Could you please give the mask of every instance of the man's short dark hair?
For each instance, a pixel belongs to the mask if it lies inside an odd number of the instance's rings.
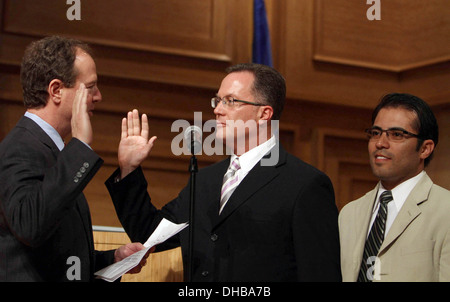
[[[418,151],[425,139],[431,139],[437,147],[439,132],[437,121],[429,105],[419,97],[410,94],[402,93],[392,93],[384,96],[373,112],[372,117],[372,124],[373,124],[379,112],[383,108],[403,108],[415,113],[417,117],[416,121],[412,126],[420,138],[418,139],[417,150]],[[424,160],[425,168],[429,163],[433,156],[434,150],[429,157]]]
[[[273,113],[272,120],[279,120],[284,107],[286,95],[286,86],[284,77],[279,72],[273,68],[265,65],[252,63],[241,63],[227,68],[226,72],[229,73],[245,71],[252,72],[255,78],[252,90],[253,94],[258,98],[260,98],[260,102],[268,105],[273,108]]]
[[[78,71],[74,68],[74,63],[76,56],[77,49],[80,49],[92,56],[92,52],[89,46],[81,41],[57,36],[51,36],[31,43],[27,48],[24,55],[21,66],[21,74],[20,72],[25,108],[39,108],[43,107],[47,104],[48,94],[47,90],[49,85],[52,80],[57,79],[61,80],[66,87],[71,87],[75,84]]]

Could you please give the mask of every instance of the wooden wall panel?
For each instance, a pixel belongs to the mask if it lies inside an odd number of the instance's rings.
[[[125,4],[121,1],[91,0],[81,1],[81,21],[69,21],[65,15],[70,6],[63,1],[19,1],[1,0],[0,4],[2,11],[2,33],[0,37],[0,50],[4,55],[0,56],[0,62],[11,64],[19,64],[25,47],[33,40],[43,36],[56,34],[73,37],[91,43],[97,55],[97,64],[102,74],[115,77],[201,87],[214,88],[223,76],[225,67],[231,63],[250,61],[251,33],[251,2],[232,0],[197,0],[193,1],[175,0],[130,1]]]
[[[434,156],[427,169],[427,173],[431,176],[434,182],[443,187],[450,190],[450,120],[450,106],[446,105],[433,108],[439,125],[439,142],[434,152]]]
[[[450,58],[450,40],[442,40],[442,36],[448,36],[450,32],[450,7],[447,0],[432,0],[425,2],[418,0],[409,0],[405,6],[405,1],[400,0],[382,1],[380,8],[381,22],[367,20],[365,12],[372,6],[363,1],[347,1],[317,0],[315,8],[314,40],[315,46],[313,56],[314,60],[391,71],[396,73],[437,63],[447,62]]]
[[[367,146],[367,139],[365,135],[362,131],[346,130],[331,128],[317,128],[314,130],[312,147],[316,150],[313,160],[314,165],[327,174],[330,178],[334,186],[336,202],[339,210],[347,203],[361,196],[373,188],[377,184],[377,179],[372,175],[368,159]]]
[[[442,37],[449,37],[450,25],[448,14],[449,7],[447,1],[434,0],[429,2],[418,1],[381,1],[381,21],[369,21],[366,17],[366,12],[370,6],[359,0],[328,0],[312,1],[283,0],[270,2],[285,14],[272,15],[272,28],[280,48],[275,47],[277,66],[286,76],[289,88],[288,95],[295,99],[340,104],[365,108],[373,108],[382,95],[391,92],[409,92],[419,95],[433,105],[445,104],[449,102],[450,92],[448,84],[450,80],[449,62],[450,44],[442,41]]]
[[[121,1],[97,0],[83,0],[80,12],[81,22],[71,21],[67,19],[66,13],[70,6],[64,1],[50,1],[46,0],[24,1],[5,0],[4,22],[3,29],[5,33],[41,36],[56,34],[61,34],[61,28],[65,34],[78,37],[82,40],[98,44],[166,53],[171,53],[229,61],[231,60],[231,49],[227,45],[228,39],[226,30],[228,5],[226,0],[155,0],[151,1],[131,0],[125,3]]]

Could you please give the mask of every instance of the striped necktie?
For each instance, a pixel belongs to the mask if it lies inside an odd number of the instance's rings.
[[[380,204],[378,212],[371,229],[365,244],[363,256],[358,278],[358,282],[371,282],[373,279],[373,267],[369,272],[369,264],[366,262],[373,262],[370,260],[375,259],[370,257],[376,257],[384,239],[386,222],[387,214],[387,204],[393,199],[391,191],[386,191],[381,194],[380,199]]]
[[[234,191],[238,184],[238,176],[236,172],[237,171],[241,168],[239,163],[239,159],[240,158],[236,157],[231,164],[228,169],[225,175],[224,175],[222,188],[221,193],[220,205],[219,214],[220,214],[225,204]]]

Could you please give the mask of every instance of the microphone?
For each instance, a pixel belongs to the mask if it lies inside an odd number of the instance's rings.
[[[193,125],[194,126],[189,126],[185,131],[184,133],[185,147],[187,144],[189,152],[194,155],[200,152],[202,148],[202,131],[200,127]]]

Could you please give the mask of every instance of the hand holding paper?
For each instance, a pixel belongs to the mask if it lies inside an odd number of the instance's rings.
[[[152,234],[144,244],[145,248],[140,250],[105,268],[96,272],[95,275],[99,278],[112,282],[116,280],[127,272],[133,272],[135,268],[140,271],[141,268],[140,263],[145,260],[148,255],[155,246],[165,241],[179,232],[189,225],[187,224],[189,223],[175,224],[164,218]],[[127,252],[124,250],[115,253]],[[139,246],[133,247],[139,249]],[[127,251],[131,253],[131,250]],[[137,268],[139,264],[140,268]],[[125,254],[122,254],[123,257]]]
[[[134,242],[136,243],[132,243],[124,245],[118,248],[115,252],[115,263],[120,261],[143,249],[145,249],[145,246],[138,242]],[[148,258],[149,254],[153,252],[155,250],[155,246],[146,253],[138,265],[126,273],[134,274],[140,272],[142,268],[146,263],[146,259]]]

